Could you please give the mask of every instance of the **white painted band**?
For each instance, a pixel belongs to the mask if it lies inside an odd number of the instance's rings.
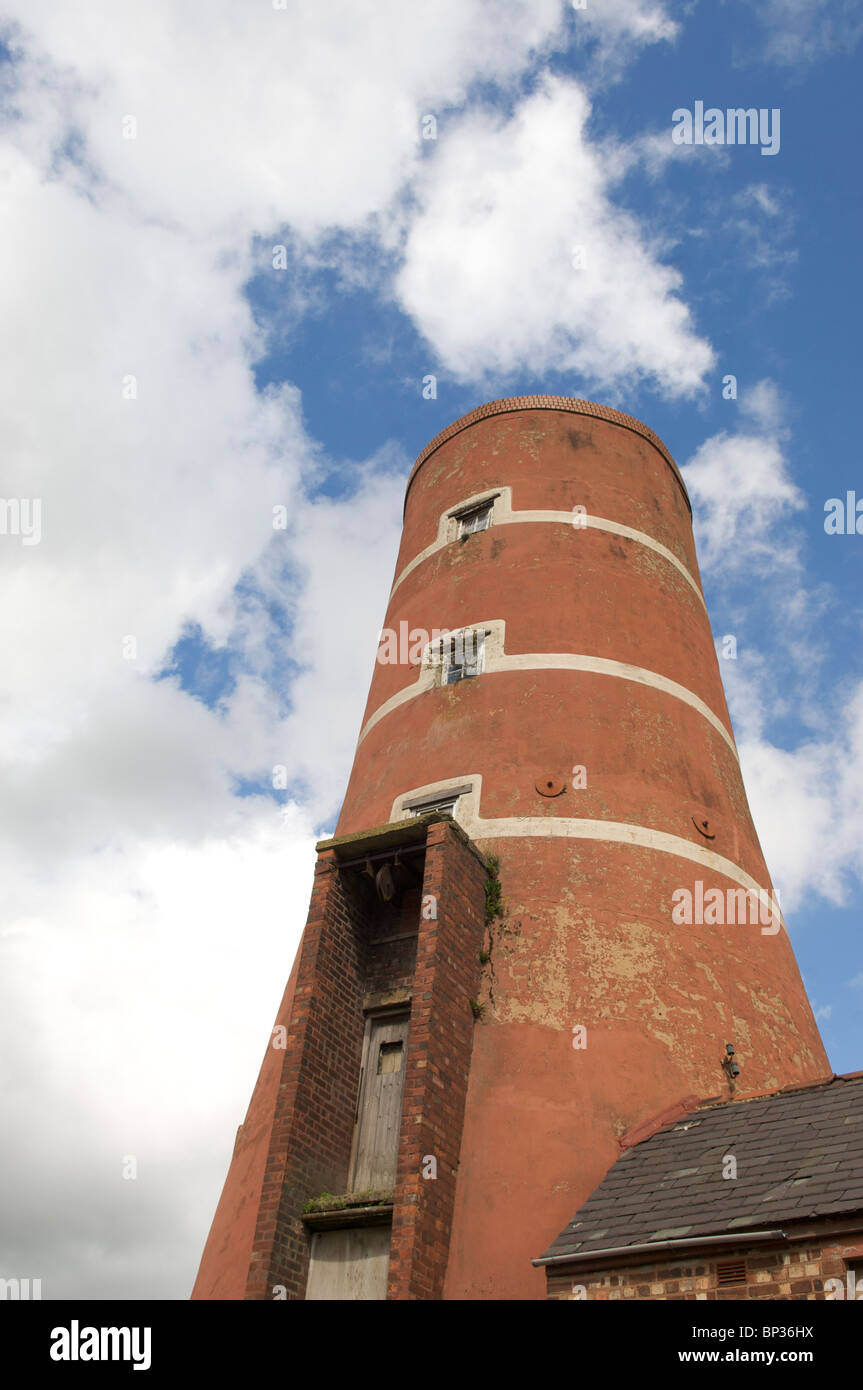
[[[526,523],[547,523],[564,524],[576,530],[597,529],[631,540],[651,550],[665,559],[682,575],[706,610],[706,605],[697,581],[680,559],[667,548],[647,534],[617,522],[587,514],[578,514],[577,523],[574,512],[548,510],[512,511],[511,487],[499,487],[463,500],[440,516],[437,539],[420,552],[404,566],[393,583],[390,598],[406,577],[423,562],[457,540],[457,513],[488,500],[493,501],[492,526]]]
[[[627,663],[575,653],[534,653],[506,655],[504,651],[505,623],[502,619],[473,623],[469,627],[485,630],[486,637],[483,673],[477,679],[504,672],[525,672],[537,670],[565,670],[606,676],[628,680],[659,690],[687,704],[705,718],[717,730],[737,759],[737,752],[732,733],[703,700],[685,687],[661,674]],[[439,671],[423,664],[416,681],[387,699],[372,713],[361,731],[358,742],[384,717],[408,701],[439,685]]]
[[[769,902],[771,916],[785,926],[779,904],[769,889],[762,888],[754,878],[733,861],[681,837],[640,825],[621,822],[554,816],[483,818],[480,814],[482,775],[475,775],[447,780],[412,789],[396,798],[391,813],[391,823],[405,818],[408,803],[443,795],[449,791],[459,791],[454,818],[472,840],[507,838],[553,838],[580,839],[628,845],[682,858],[730,879],[746,890],[756,892]],[[471,791],[462,790],[469,782]]]
[[[582,839],[628,845],[672,855],[689,860],[730,879],[742,887],[768,897],[772,916],[783,922],[778,904],[769,890],[762,888],[753,877],[735,863],[716,853],[675,835],[628,823],[559,817],[527,817],[521,818],[478,819],[473,828],[464,827],[472,839],[532,837]]]

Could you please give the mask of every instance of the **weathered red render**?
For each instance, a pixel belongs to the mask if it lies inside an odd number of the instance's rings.
[[[481,854],[499,856],[504,909],[491,925],[491,956],[482,973],[481,1016],[475,1027],[443,1297],[509,1299],[544,1297],[544,1275],[530,1260],[554,1238],[614,1162],[624,1133],[685,1097],[728,1095],[732,1084],[722,1064],[729,1041],[741,1066],[737,1095],[824,1078],[830,1070],[785,929],[763,931],[760,925],[676,925],[671,916],[676,889],[740,888],[742,879],[708,858],[718,855],[763,889],[771,887],[740,775],[708,615],[701,599],[689,504],[675,465],[657,437],[630,416],[569,398],[532,397],[491,403],[452,425],[422,453],[408,485],[403,537],[384,629],[446,629],[505,622],[505,656],[526,658],[524,665],[418,693],[364,728],[386,700],[418,681],[417,664],[375,664],[363,727],[335,839],[397,820],[396,799],[430,784],[481,777],[481,795],[469,821],[455,814]],[[195,1297],[243,1297],[274,1083],[263,1068],[202,1262]],[[565,517],[513,520],[438,548],[401,579],[403,569],[436,540],[442,515],[480,493],[510,488],[512,513],[557,512]],[[626,664],[627,670],[553,668],[526,659],[553,654]],[[535,784],[544,777],[565,784],[559,796],[543,796]],[[654,546],[645,537],[677,557],[694,582]],[[572,524],[580,507],[598,524]],[[575,767],[585,768],[586,786],[577,786]],[[544,833],[558,819],[563,835]]]
[[[280,1054],[268,1045],[245,1120],[238,1130],[230,1167],[208,1237],[192,1294],[193,1299],[222,1300],[241,1300],[245,1298],[280,1079]],[[298,952],[279,1010],[275,1026],[290,1024],[299,959]]]

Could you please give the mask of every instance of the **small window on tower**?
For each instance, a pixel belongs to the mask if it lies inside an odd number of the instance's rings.
[[[458,533],[459,539],[464,539],[471,535],[489,528],[491,521],[493,501],[489,500],[461,514],[458,518]]]
[[[448,814],[453,814],[458,800],[458,794],[447,795],[405,808],[413,816],[418,817],[433,811]]]
[[[484,644],[485,632],[470,630],[458,634],[449,640],[444,649],[445,655],[444,684],[452,684],[464,679],[478,676],[483,668]]]

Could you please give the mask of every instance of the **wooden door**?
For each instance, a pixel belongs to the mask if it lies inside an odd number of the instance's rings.
[[[366,1228],[346,1229],[315,1233],[312,1239],[306,1301],[362,1301],[386,1299],[391,1232],[391,1228],[387,1225]]]
[[[405,1075],[406,1047],[409,1020],[407,1015],[370,1017],[368,1022],[355,1134],[353,1170],[350,1186],[353,1192],[394,1189]]]

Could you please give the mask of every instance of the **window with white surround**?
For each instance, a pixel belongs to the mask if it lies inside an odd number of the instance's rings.
[[[453,684],[464,679],[478,676],[485,667],[485,644],[488,633],[484,628],[469,628],[453,632],[449,632],[429,643],[424,655],[424,666],[433,671],[440,671],[439,684],[444,685]]]
[[[468,808],[471,803],[474,792],[474,781],[457,781],[453,779],[448,782],[432,784],[425,788],[404,794],[394,802],[391,819],[396,820],[422,816],[433,812],[441,814],[451,814],[455,819],[459,819],[459,812]]]
[[[458,529],[458,539],[464,539],[471,535],[489,528],[492,519],[493,499],[490,499],[457,515]]]
[[[485,632],[473,629],[460,632],[444,640],[444,657],[443,684],[453,684],[463,679],[479,676],[483,667]]]
[[[454,814],[456,804],[458,800],[458,793],[454,794],[446,794],[405,808],[411,816],[418,817],[434,811],[445,814]]]

